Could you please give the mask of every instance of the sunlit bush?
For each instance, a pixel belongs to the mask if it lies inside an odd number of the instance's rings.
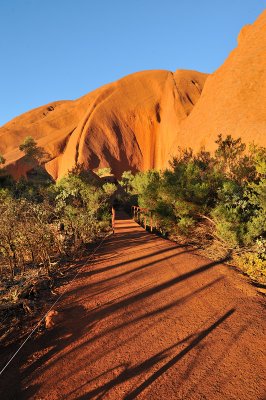
[[[263,270],[264,261],[258,254],[258,241],[263,241],[266,236],[266,149],[253,145],[247,150],[240,138],[234,140],[229,134],[224,138],[219,134],[217,141],[217,149],[214,155],[202,150],[195,155],[191,149],[179,150],[178,156],[173,159],[169,168],[162,172],[150,171],[137,173],[134,178],[129,172],[123,174],[123,184],[131,195],[137,196],[134,201],[141,207],[151,210],[159,224],[159,229],[164,232],[174,233],[174,236],[186,235],[190,241],[195,233],[195,241],[200,241],[199,231],[204,231],[204,246],[208,237],[211,247],[213,241],[225,251],[239,253],[245,248],[248,274],[254,269],[254,274],[259,277],[259,271]]]

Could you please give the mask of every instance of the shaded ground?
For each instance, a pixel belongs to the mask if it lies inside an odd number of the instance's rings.
[[[0,399],[66,399],[70,400],[93,399],[180,399],[184,400],[203,399],[228,399],[263,400],[266,396],[265,378],[266,374],[265,355],[265,330],[263,299],[247,282],[244,277],[220,263],[214,262],[195,254],[190,248],[182,247],[148,233],[121,213],[116,223],[116,231],[100,251],[93,264],[82,267],[77,279],[72,283],[57,308],[61,319],[54,328],[28,342],[21,352],[0,378]],[[0,365],[2,367],[13,349],[6,349],[2,354]]]

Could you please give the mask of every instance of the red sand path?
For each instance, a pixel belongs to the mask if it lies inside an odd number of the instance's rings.
[[[148,233],[121,213],[116,224],[116,231],[99,252],[93,265],[83,266],[78,277],[70,286],[57,309],[62,319],[55,327],[30,341],[4,374],[1,381],[1,399],[77,399],[160,399],[182,399],[261,400],[266,398],[265,378],[266,374],[265,355],[265,327],[263,299],[247,282],[246,278],[225,266],[197,255],[189,248],[179,246]]]

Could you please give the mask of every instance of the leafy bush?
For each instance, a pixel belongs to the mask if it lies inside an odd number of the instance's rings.
[[[266,259],[262,259],[258,254],[250,252],[247,252],[242,255],[234,258],[236,265],[253,279],[261,282],[265,284],[266,284]]]
[[[24,142],[20,145],[19,146],[19,150],[23,152],[25,155],[25,160],[29,162],[30,163],[34,162],[38,164],[42,164],[48,161],[50,157],[50,155],[41,147],[37,146],[36,142],[31,136],[27,136],[24,140]]]
[[[99,177],[101,177],[108,176],[112,174],[111,168],[107,167],[103,168],[100,168],[94,172],[96,173]]]
[[[193,226],[195,225],[195,220],[193,218],[185,216],[186,217],[181,217],[178,222],[178,224],[177,224],[179,229],[182,234],[188,234]]]
[[[131,171],[124,171],[119,182],[120,185],[125,189],[126,193],[131,192],[132,192],[133,188],[132,183],[134,179],[134,176]]]
[[[258,248],[257,241],[263,241],[266,235],[265,229],[266,225],[266,149],[257,146],[251,145],[248,152],[240,138],[235,139],[228,135],[224,138],[219,134],[217,141],[217,149],[213,157],[203,149],[195,155],[191,149],[179,150],[179,155],[172,160],[170,167],[164,171],[150,171],[137,173],[134,178],[127,172],[122,179],[123,184],[131,195],[137,196],[137,204],[152,211],[160,225],[161,230],[189,236],[190,240],[195,231],[195,239],[200,240],[199,232],[204,230],[204,240],[218,241],[222,248],[239,253],[240,249],[246,249],[249,259],[248,268],[249,272],[257,262],[258,272],[262,268],[261,263],[265,262],[258,255]]]
[[[0,154],[0,165],[4,165],[6,161],[2,154]]]
[[[141,172],[135,175],[135,177],[131,184],[132,184],[133,192],[138,194],[138,200],[139,206],[144,208],[148,208],[152,210],[156,207],[157,201],[159,195],[160,173],[157,171],[152,170],[145,172]]]
[[[101,181],[96,179],[90,172],[85,170],[79,165],[65,177],[55,184],[39,164],[38,164],[28,175],[28,179],[22,178],[18,182],[2,180],[1,184],[6,187],[0,190],[0,264],[2,277],[8,275],[13,279],[16,274],[23,274],[26,268],[36,268],[45,269],[49,273],[53,260],[59,257],[75,253],[79,247],[91,242],[110,229],[110,199],[116,189],[116,185],[108,184],[102,185]],[[29,158],[39,162],[42,151],[31,138],[26,138],[21,148]]]
[[[103,188],[91,185],[83,178],[74,174],[70,174],[57,183],[55,189],[55,209],[65,226],[66,231],[72,236],[74,247],[92,240],[95,239],[100,232],[105,226],[103,218],[106,220],[110,219],[110,214],[107,213],[108,207],[108,200],[111,194],[113,194],[115,188],[109,184],[104,185]]]

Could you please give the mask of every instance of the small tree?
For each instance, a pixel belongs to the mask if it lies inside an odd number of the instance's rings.
[[[120,185],[125,188],[126,193],[127,193],[131,192],[133,188],[132,187],[132,183],[134,179],[134,176],[130,170],[126,171],[124,171],[122,175],[121,180],[119,182]]]
[[[19,150],[23,152],[24,152],[26,160],[29,162],[34,162],[41,165],[46,162],[47,162],[49,158],[49,154],[41,147],[37,146],[37,144],[35,140],[30,136],[29,136],[24,139],[24,142],[20,145],[19,146]]]
[[[103,188],[104,191],[108,197],[109,197],[113,196],[115,192],[117,189],[116,185],[112,183],[105,183],[102,188]]]
[[[223,139],[222,134],[218,134],[218,138],[215,142],[218,146],[217,150],[215,151],[215,155],[219,165],[221,169],[229,178],[233,178],[234,176],[240,160],[246,148],[246,144],[242,143],[241,138],[233,139],[231,135],[227,135],[225,139]]]
[[[2,154],[0,154],[0,165],[4,165],[6,161]]]
[[[2,166],[4,165],[6,161],[2,154],[0,154],[0,178],[1,176],[3,179],[3,175],[5,175],[5,169],[3,166],[1,169],[1,165]]]
[[[106,167],[104,168],[100,168],[96,171],[95,172],[99,177],[110,176],[112,174],[111,169],[112,168]]]

